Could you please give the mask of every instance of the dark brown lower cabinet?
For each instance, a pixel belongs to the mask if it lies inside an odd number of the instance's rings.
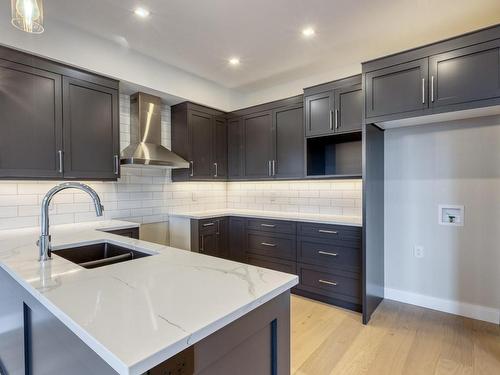
[[[362,308],[362,260],[361,256],[362,236],[362,228],[354,226],[311,223],[255,218],[225,217],[200,220],[191,220],[191,250],[278,271],[299,275],[299,284],[291,291],[297,294],[360,312]],[[228,227],[223,224],[219,228],[226,228],[227,248],[217,243],[217,221],[228,222]]]
[[[228,259],[229,257],[228,240],[228,217],[218,217],[218,218],[198,220],[191,220],[191,251],[195,251],[203,254]]]
[[[134,227],[136,228],[130,228],[117,230],[107,231],[109,233],[131,238],[135,239],[139,239],[139,227]]]

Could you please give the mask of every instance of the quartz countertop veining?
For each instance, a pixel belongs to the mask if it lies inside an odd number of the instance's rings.
[[[330,215],[309,213],[283,212],[258,210],[232,209],[218,209],[216,210],[194,211],[177,212],[171,213],[168,216],[175,217],[183,217],[195,219],[201,219],[222,216],[252,217],[265,219],[284,220],[306,222],[311,222],[325,224],[330,224],[356,226],[361,227],[362,225],[362,218],[357,216]]]
[[[107,221],[51,226],[53,249],[91,244],[104,241],[153,254],[147,257],[94,269],[85,269],[56,255],[45,263],[38,262],[38,248],[35,243],[39,235],[39,228],[16,229],[0,231],[0,266],[83,341],[120,374],[140,374],[220,329],[296,285],[298,281],[297,276],[116,235],[105,231],[138,227],[137,223]]]

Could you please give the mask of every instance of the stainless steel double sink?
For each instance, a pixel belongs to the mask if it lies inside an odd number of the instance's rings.
[[[153,255],[106,242],[101,242],[99,243],[75,247],[64,248],[52,251],[52,253],[81,266],[85,268],[90,269],[128,261]]]

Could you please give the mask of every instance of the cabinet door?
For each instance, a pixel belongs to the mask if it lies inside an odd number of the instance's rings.
[[[112,89],[72,78],[63,77],[63,116],[64,138],[64,177],[75,179],[117,179],[119,175],[119,145],[118,94],[117,90]]]
[[[272,168],[273,175],[278,178],[299,178],[304,176],[304,147],[303,118],[303,107],[301,105],[275,110],[273,115],[274,119],[273,133],[274,133],[275,156]]]
[[[213,141],[214,165],[214,173],[213,175],[215,179],[226,179],[227,177],[228,144],[227,128],[227,124],[226,119],[215,117],[214,120]]]
[[[245,248],[246,238],[245,218],[235,217],[229,217],[229,241],[229,255],[230,259],[235,261],[242,262],[246,262],[246,252]]]
[[[366,118],[375,117],[395,114],[422,110],[427,108],[428,86],[426,81],[428,76],[428,58],[418,60],[366,73],[365,80],[366,78]]]
[[[229,179],[239,179],[244,177],[244,153],[243,155],[244,147],[244,123],[242,118],[228,120],[228,175]]]
[[[362,125],[362,114],[363,96],[361,84],[346,87],[335,90],[335,103],[334,122],[335,132],[340,133],[356,131],[361,131]]]
[[[266,111],[260,113],[249,115],[244,118],[244,126],[245,150],[244,154],[245,168],[245,178],[271,178],[271,162],[273,158],[273,145],[272,128],[273,126],[272,111]]]
[[[228,246],[229,236],[228,229],[229,231],[229,224],[227,218],[218,218],[216,222],[217,246],[217,256],[224,258],[229,259],[229,250]]]
[[[429,60],[429,65],[431,84],[431,107],[437,107],[500,97],[500,38],[493,41],[472,46],[433,56]]]
[[[208,114],[192,110],[188,110],[188,141],[190,149],[190,157],[191,169],[190,178],[195,179],[212,179],[214,174],[212,148],[212,137],[213,133],[212,126],[212,116]]]
[[[62,115],[61,76],[44,71],[0,59],[0,111],[1,115],[0,128],[0,178],[61,178],[60,166],[58,153],[62,148]]]
[[[306,96],[304,100],[305,104],[305,132],[306,136],[326,135],[334,133],[333,122],[334,96],[333,91],[327,91],[327,92]]]

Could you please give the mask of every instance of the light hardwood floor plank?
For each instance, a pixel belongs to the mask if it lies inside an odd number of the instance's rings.
[[[500,374],[500,326],[388,300],[384,301],[373,316],[369,325],[363,327],[360,314],[297,296],[292,296],[292,374],[297,375],[426,375],[430,374],[439,375],[487,375]]]

